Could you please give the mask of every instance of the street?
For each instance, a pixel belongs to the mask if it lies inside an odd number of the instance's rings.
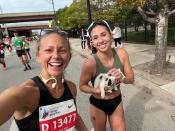
[[[121,87],[122,93],[123,104],[124,106],[126,123],[127,127],[127,131],[174,131],[175,127],[175,101],[167,99],[167,94],[163,94],[159,89],[154,89],[154,92],[150,91],[151,85],[147,84],[138,84],[137,81],[139,81],[139,76],[138,78],[136,74],[136,82],[132,85],[124,85],[123,83]],[[17,85],[23,81],[32,77],[38,74],[40,70],[39,66],[35,60],[35,44],[33,43],[31,48],[32,60],[30,60],[30,65],[31,63],[32,70],[27,71],[23,71],[23,65],[19,61],[16,55],[8,55],[5,59],[7,63],[8,68],[7,72],[0,69],[0,91],[4,90],[10,86],[14,86]],[[78,91],[77,102],[78,110],[82,118],[85,122],[89,130],[92,128],[88,112],[89,108],[88,109],[89,104],[88,95],[80,92],[78,87],[81,68],[82,64],[86,58],[74,51],[73,52],[72,58],[65,73],[65,77],[76,83]],[[11,120],[7,123],[6,123],[0,127],[0,131],[16,131],[13,124],[11,127]],[[131,62],[133,66],[139,63],[134,62],[134,59],[137,59],[137,54],[132,53],[131,58]],[[110,131],[109,124],[107,126],[107,131]],[[144,59],[141,61],[147,61],[150,59]],[[75,42],[71,44],[76,44]],[[132,47],[129,48],[132,49]]]

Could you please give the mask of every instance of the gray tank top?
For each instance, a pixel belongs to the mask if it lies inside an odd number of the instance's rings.
[[[104,66],[101,62],[97,55],[95,54],[92,56],[95,58],[96,64],[96,73],[95,77],[91,79],[91,82],[94,87],[94,83],[97,76],[101,73],[107,73],[110,69],[114,68],[119,69],[120,67],[120,69],[123,73],[123,67],[120,61],[119,57],[114,48],[112,48],[113,58],[114,56],[114,62],[112,66],[110,67],[109,68]]]

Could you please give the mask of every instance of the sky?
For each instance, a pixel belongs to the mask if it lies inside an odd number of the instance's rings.
[[[52,0],[0,0],[0,12],[7,13],[13,13],[30,12],[47,11],[53,11]],[[60,8],[64,8],[65,6],[69,6],[72,2],[74,0],[53,0],[54,2],[54,6],[56,11],[57,10]]]
[[[17,13],[28,12],[32,12],[49,11],[53,11],[53,9],[52,0],[0,0],[0,13]],[[56,11],[61,8],[64,8],[65,6],[69,6],[73,1],[74,0],[53,0],[55,9]],[[21,22],[19,23],[15,23],[16,25],[20,24],[35,23],[37,22]],[[48,23],[48,21],[37,21],[40,23]],[[14,25],[14,23],[7,23],[9,24],[5,24],[8,25]]]

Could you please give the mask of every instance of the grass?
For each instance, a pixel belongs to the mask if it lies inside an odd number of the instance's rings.
[[[145,35],[144,31],[130,32],[128,32],[128,35],[127,40],[131,42],[135,42],[138,43],[136,42],[143,43],[154,43],[155,33],[155,31],[153,30],[149,31],[147,31],[146,36],[146,41],[145,39]],[[175,34],[175,28],[170,28],[168,31],[168,42],[167,40],[168,45],[175,46],[175,36],[174,38]],[[124,34],[123,35],[124,37]]]

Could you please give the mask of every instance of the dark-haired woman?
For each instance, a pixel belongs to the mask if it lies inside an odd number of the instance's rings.
[[[108,119],[112,131],[126,131],[124,113],[122,102],[122,97],[120,89],[120,84],[118,83],[122,82],[126,84],[130,84],[134,82],[134,74],[131,66],[129,60],[128,54],[124,48],[116,48],[116,49],[111,47],[113,40],[113,38],[110,27],[106,21],[102,20],[94,22],[89,26],[88,30],[92,43],[93,46],[97,49],[97,53],[93,55],[92,55],[87,59],[83,65],[79,83],[81,92],[82,91],[91,94],[89,101],[90,101],[90,115],[93,126],[95,131],[106,131],[106,124]],[[106,93],[104,98],[101,97],[101,92],[100,87],[94,88],[95,81],[98,76],[101,73],[105,73],[111,76],[115,77],[115,79],[118,90],[116,90],[111,93]],[[124,73],[125,79],[123,76]],[[91,84],[88,83],[91,82]]]

